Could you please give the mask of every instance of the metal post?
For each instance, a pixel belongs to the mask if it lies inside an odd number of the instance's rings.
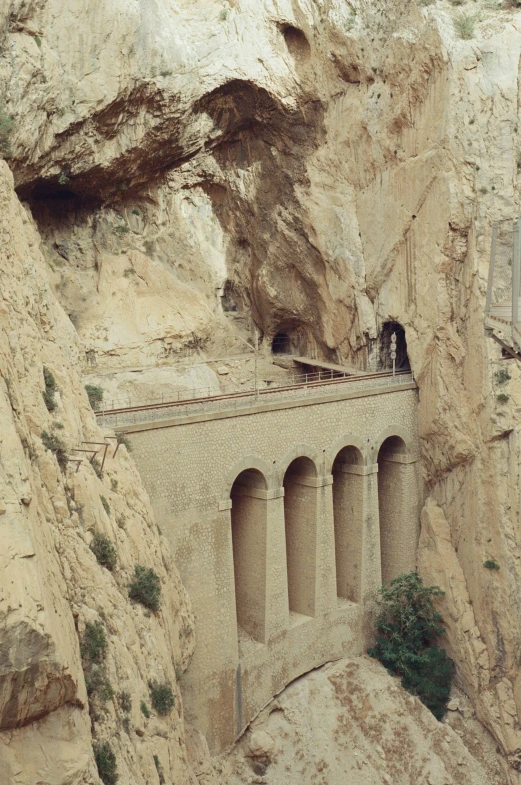
[[[518,318],[521,271],[521,216],[516,221],[514,229],[514,242],[513,265],[512,309],[512,338],[515,342],[515,326],[518,322]]]
[[[254,325],[255,337],[255,345],[254,364],[255,386],[255,397],[256,403],[258,400],[258,331],[256,325]]]
[[[496,246],[498,231],[498,225],[494,224],[492,228],[492,233],[491,248],[489,268],[487,290],[485,309],[486,314],[490,311],[493,289],[494,270],[496,257]]]

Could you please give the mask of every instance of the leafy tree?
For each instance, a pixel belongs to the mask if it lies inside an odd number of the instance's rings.
[[[451,686],[453,663],[444,650],[433,645],[433,639],[445,632],[441,615],[435,610],[434,601],[445,594],[438,586],[426,587],[417,572],[398,576],[387,586],[381,587],[378,602],[380,611],[376,620],[376,643],[367,652],[380,661],[391,674],[401,676],[403,687],[420,698],[439,720],[444,716]]]

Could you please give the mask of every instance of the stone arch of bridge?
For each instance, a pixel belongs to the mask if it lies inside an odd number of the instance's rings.
[[[290,450],[278,464],[276,470],[276,481],[277,487],[282,487],[285,475],[290,464],[298,458],[306,458],[314,465],[317,477],[323,474],[323,456],[321,452],[304,443],[300,443]]]
[[[333,465],[339,454],[345,447],[352,447],[357,449],[361,458],[361,465],[369,465],[371,457],[369,444],[359,437],[350,434],[346,434],[335,441],[331,447],[327,451],[325,457],[325,474],[330,475],[333,469]]]
[[[364,505],[364,484],[366,480],[366,468],[363,450],[365,445],[359,439],[355,445],[343,439],[339,444],[343,444],[337,452],[331,468],[333,480],[333,513],[337,595],[339,599],[360,602],[361,597]]]
[[[277,479],[274,474],[273,466],[263,459],[255,455],[247,455],[238,461],[227,474],[220,500],[225,508],[231,497],[231,490],[237,478],[241,472],[248,470],[256,470],[262,474],[266,482],[266,489],[270,491],[277,487]]]
[[[400,451],[400,454],[405,454],[410,456],[412,454],[411,437],[406,429],[398,425],[393,425],[380,432],[374,444],[371,448],[371,454],[374,459],[376,459],[384,442],[391,437],[394,437],[400,440],[401,444],[396,441],[396,449]]]

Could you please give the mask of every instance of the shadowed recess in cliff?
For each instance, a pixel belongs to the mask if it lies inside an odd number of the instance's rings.
[[[246,296],[256,322],[266,332],[272,332],[283,319],[304,320],[310,332],[318,338],[323,332],[320,327],[322,316],[327,310],[324,260],[308,236],[302,218],[302,206],[296,190],[309,187],[305,162],[324,141],[323,108],[320,102],[313,100],[288,108],[264,89],[248,82],[234,80],[199,101],[198,109],[210,116],[221,133],[213,153],[223,175],[223,185],[202,181],[201,186],[211,198],[214,210],[228,236],[232,239],[227,248],[227,266],[246,287]],[[325,282],[317,288],[317,277]]]

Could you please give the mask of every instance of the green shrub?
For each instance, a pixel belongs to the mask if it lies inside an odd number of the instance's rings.
[[[44,401],[49,412],[55,411],[56,407],[55,395],[56,391],[56,384],[55,379],[51,371],[44,366],[43,371],[45,387],[43,394]]]
[[[100,494],[100,499],[107,515],[110,516],[110,506],[105,496],[101,495]]]
[[[132,445],[129,438],[125,436],[124,436],[120,438],[118,443],[122,445],[124,445],[128,452],[132,452]]]
[[[147,705],[144,701],[141,701],[140,707],[142,714],[147,718],[151,717],[150,716],[150,711]]]
[[[500,385],[504,384],[510,380],[511,378],[510,372],[505,368],[501,368],[503,369],[498,370],[494,375],[496,382]]]
[[[424,651],[415,669],[402,677],[402,686],[411,693],[417,695],[422,702],[440,722],[446,712],[450,694],[453,669],[453,662],[447,655],[445,651],[433,645]]]
[[[93,747],[94,755],[100,778],[105,785],[115,785],[118,780],[116,756],[108,743],[103,743],[101,744],[95,744]]]
[[[118,701],[121,708],[123,712],[130,713],[132,706],[132,701],[130,693],[126,691],[120,693]]]
[[[100,386],[86,384],[85,386],[85,390],[88,396],[89,402],[93,410],[96,411],[100,409],[100,405],[103,401],[104,391]]]
[[[497,394],[496,398],[499,403],[507,403],[509,399],[509,395],[505,393],[502,392]]]
[[[165,784],[165,780],[163,768],[161,764],[157,755],[154,755],[153,758],[156,769],[158,776],[160,785],[164,785]]]
[[[7,115],[2,105],[0,103],[0,158],[7,158],[11,157],[12,153],[10,142],[10,138],[13,128],[13,121],[11,117]]]
[[[466,14],[460,13],[454,20],[454,26],[456,34],[460,39],[469,40],[474,37],[475,27],[477,20],[477,15],[473,14]]]
[[[91,460],[91,465],[95,473],[99,479],[102,479],[103,474],[102,472],[100,460],[95,457]]]
[[[387,586],[380,588],[379,612],[376,622],[376,644],[367,652],[380,661],[390,673],[401,677],[403,687],[417,696],[432,712],[440,720],[445,713],[452,679],[452,662],[445,652],[432,645],[433,638],[444,633],[441,615],[435,610],[434,601],[445,593],[438,587],[425,587],[419,575],[415,572],[398,576]]]
[[[175,697],[171,685],[168,683],[159,683],[149,682],[149,686],[152,706],[157,713],[162,716],[167,715],[175,705]]]
[[[62,471],[64,471],[67,465],[67,448],[65,444],[57,435],[53,430],[50,434],[46,431],[42,431],[40,437],[45,448],[53,453]]]
[[[129,587],[129,597],[133,600],[139,602],[148,608],[154,611],[158,611],[160,606],[161,586],[160,579],[156,572],[151,568],[146,568],[136,563],[134,573],[134,578]]]
[[[492,559],[489,559],[485,561],[483,566],[487,569],[492,570],[499,570],[500,566]]]
[[[93,622],[87,622],[80,649],[82,658],[88,662],[99,664],[104,660],[108,645],[105,633],[104,625],[100,620]]]
[[[100,565],[111,571],[115,569],[117,561],[117,552],[115,547],[111,541],[105,536],[95,530],[93,539],[90,547]]]

